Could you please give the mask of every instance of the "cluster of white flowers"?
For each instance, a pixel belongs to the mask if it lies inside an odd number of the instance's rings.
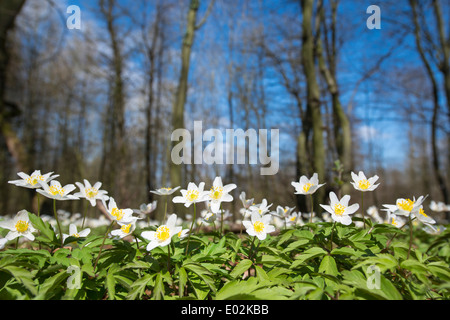
[[[192,234],[194,221],[197,225],[222,223],[233,216],[228,210],[222,208],[222,203],[234,201],[230,192],[236,188],[236,184],[223,184],[221,177],[216,177],[210,189],[205,191],[205,182],[198,183],[190,182],[184,190],[179,186],[172,188],[162,188],[150,191],[159,196],[168,197],[180,189],[181,196],[173,196],[172,202],[183,204],[187,208],[194,204],[194,216],[186,215],[192,220],[191,229],[182,229],[183,221],[173,212],[162,225],[148,219],[146,223],[142,219],[157,209],[158,200],[147,204],[142,204],[139,209],[119,208],[114,198],[107,195],[107,191],[101,190],[102,182],[92,184],[84,178],[84,183],[77,182],[63,186],[55,178],[60,177],[52,173],[41,174],[40,170],[35,170],[30,176],[20,171],[18,175],[21,179],[8,182],[21,187],[34,189],[41,195],[54,200],[75,200],[85,198],[91,206],[96,206],[98,201],[103,204],[109,220],[103,215],[98,218],[88,220],[84,229],[85,216],[78,213],[74,214],[55,209],[55,217],[43,216],[54,228],[58,226],[63,243],[69,237],[86,237],[94,227],[116,224],[120,227],[111,231],[110,236],[122,238],[133,233],[139,223],[140,228],[155,225],[156,231],[145,231],[141,233],[142,238],[148,240],[147,250],[167,246],[175,234],[182,239]],[[329,194],[329,205],[319,204],[324,211],[317,216],[312,207],[312,196],[323,184],[319,183],[318,173],[314,173],[311,178],[302,175],[298,182],[291,183],[295,190],[294,194],[311,196],[311,211],[302,213],[295,211],[295,207],[279,206],[272,208],[273,204],[264,199],[259,203],[255,203],[253,198],[247,199],[245,191],[240,193],[242,220],[239,221],[249,235],[263,240],[277,229],[304,225],[306,218],[310,223],[322,221],[340,223],[347,226],[353,223],[352,218],[361,207],[358,203],[350,204],[350,195],[345,195],[339,198],[332,190]],[[374,206],[369,207],[365,212],[363,207],[361,213],[363,222],[355,221],[355,225],[365,227],[364,212],[376,223],[386,223],[402,228],[412,221],[423,223],[427,232],[434,233],[441,231],[441,227],[435,227],[436,221],[425,213],[423,203],[426,197],[420,196],[417,200],[398,198],[395,205],[385,204],[383,210],[387,213],[384,219],[380,216],[378,209]],[[10,230],[4,239],[0,239],[0,250],[9,241],[21,236],[28,240],[34,240],[35,229],[30,222],[27,210],[22,210],[14,216],[0,221],[0,227]],[[367,178],[361,170],[358,174],[351,172],[353,187],[362,193],[375,190],[380,184],[376,184],[378,176]],[[432,201],[429,209],[436,212],[449,210],[450,206]],[[204,202],[207,207],[200,212],[200,218],[195,217],[195,209],[198,202]],[[62,234],[58,220],[62,220],[64,225],[69,225],[69,234]],[[71,194],[78,186],[79,192]],[[77,228],[81,225],[80,232]]]

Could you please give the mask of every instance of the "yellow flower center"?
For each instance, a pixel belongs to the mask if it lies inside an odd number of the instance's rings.
[[[263,231],[264,229],[264,223],[260,221],[256,221],[253,225],[255,232],[259,233]]]
[[[189,190],[186,195],[186,199],[191,202],[192,202],[198,199],[199,193],[197,190]]]
[[[77,233],[75,233],[70,236],[78,238],[81,236]]]
[[[303,187],[304,192],[308,192],[312,185],[311,183],[306,183]]]
[[[398,207],[405,211],[409,212],[413,209],[414,201],[410,200],[411,199],[405,199],[407,200],[402,200],[398,205]]]
[[[127,224],[129,225],[125,225],[121,226],[121,230],[122,232],[127,234],[130,233],[131,224]]]
[[[423,208],[420,208],[419,210],[419,214],[423,215],[424,217],[428,217],[426,213],[424,212]]]
[[[28,226],[29,226],[28,222],[21,220],[19,220],[15,225],[16,230],[20,233],[23,233],[27,231],[28,230]]]
[[[339,203],[334,206],[334,210],[335,214],[339,215],[343,215],[343,214],[345,211],[346,207]]]
[[[98,194],[98,190],[92,187],[93,188],[88,188],[85,190],[86,194],[87,197],[89,198],[93,198]]]
[[[40,179],[40,181],[44,181],[44,180],[43,176],[39,175],[33,175],[31,176],[26,179],[27,183],[28,183],[34,186],[35,185],[37,184]]]
[[[292,222],[296,220],[296,217],[294,216],[290,218],[290,222],[291,220]]]
[[[392,225],[393,225],[397,227],[398,226],[398,222],[393,218],[392,221]]]
[[[167,240],[170,236],[170,230],[167,226],[163,225],[163,226],[158,227],[156,231],[156,236],[159,241],[163,241]]]
[[[62,196],[63,196],[65,191],[63,190],[65,189],[58,187],[60,186],[54,185],[52,186],[50,186],[49,189],[50,194],[54,195],[58,195],[58,194]]]
[[[168,191],[169,191],[173,188],[169,187],[164,187],[160,189],[162,189]]]
[[[114,208],[113,208],[111,212],[111,215],[115,217],[118,221],[122,219],[124,215],[124,213],[122,209]]]
[[[358,187],[363,190],[367,190],[370,186],[370,184],[368,180],[364,179],[363,179],[358,182]]]
[[[210,194],[211,198],[215,200],[219,200],[222,196],[223,192],[223,188],[221,187],[213,187],[212,189],[211,187],[211,192]]]

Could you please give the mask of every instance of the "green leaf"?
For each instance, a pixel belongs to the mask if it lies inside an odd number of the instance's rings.
[[[184,294],[185,287],[187,283],[188,278],[187,277],[187,273],[184,267],[180,267],[178,272],[179,278],[179,285],[178,283],[179,289],[179,295],[181,298]]]
[[[400,266],[403,268],[408,270],[417,275],[423,275],[427,273],[428,271],[427,267],[423,264],[415,260],[413,260],[409,259],[411,260],[406,260],[401,263]]]
[[[358,256],[357,251],[354,249],[350,247],[342,247],[338,248],[334,248],[330,253],[332,255],[339,255],[354,256]]]
[[[353,267],[352,269],[356,269],[362,266],[373,265],[377,266],[381,270],[379,271],[384,272],[387,270],[391,270],[395,269],[398,265],[398,261],[397,260],[394,256],[387,254],[377,254],[376,256],[368,258]]]
[[[307,239],[301,239],[296,241],[295,241],[289,244],[284,251],[285,252],[290,252],[290,251],[298,249],[306,244],[307,244],[311,241]]]
[[[28,214],[30,221],[34,227],[40,231],[41,236],[36,237],[36,240],[41,240],[39,241],[60,245],[60,240],[56,239],[56,235],[51,226],[49,222],[44,222],[41,218],[36,216],[35,214],[28,212]]]
[[[46,279],[40,286],[39,289],[37,296],[34,298],[37,300],[47,300],[51,298],[58,293],[58,290],[54,290],[57,288],[60,290],[62,289],[60,285],[64,280],[69,277],[69,273],[65,270],[63,270],[55,275]]]
[[[31,294],[35,295],[37,294],[37,290],[35,284],[33,280],[33,274],[29,271],[25,269],[18,266],[10,265],[3,267],[2,269],[8,272],[20,283],[31,292]]]
[[[164,287],[163,278],[161,273],[158,273],[156,276],[155,284],[153,290],[153,298],[156,300],[160,300],[163,298],[164,294]]]
[[[292,263],[291,268],[292,269],[296,267],[313,258],[322,256],[326,254],[327,252],[323,249],[319,247],[313,247],[309,249],[300,254],[295,258],[296,260]]]
[[[131,284],[131,289],[128,294],[126,298],[128,299],[126,300],[134,300],[141,297],[144,293],[147,285],[152,282],[153,278],[156,275],[152,274],[147,274],[137,280]]]
[[[319,267],[319,273],[324,273],[329,275],[336,276],[339,274],[336,263],[333,257],[328,255],[326,255],[322,260],[322,261]]]
[[[108,272],[106,278],[106,287],[108,294],[108,299],[110,300],[114,300],[115,298],[115,292],[116,294],[115,287],[116,281],[113,272]]]
[[[248,259],[243,259],[245,260],[241,260],[234,268],[231,272],[230,275],[233,279],[235,279],[241,275],[251,267],[253,263],[252,261]]]

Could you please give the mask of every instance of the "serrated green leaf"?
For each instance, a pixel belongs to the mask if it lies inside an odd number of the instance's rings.
[[[253,263],[252,261],[248,259],[244,259],[239,262],[230,273],[230,276],[234,279],[235,279],[240,276],[251,267]]]

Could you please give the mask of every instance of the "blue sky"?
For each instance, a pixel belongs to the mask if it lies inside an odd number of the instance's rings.
[[[399,112],[397,103],[402,100],[402,94],[387,88],[381,92],[373,88],[382,86],[383,72],[396,68],[423,67],[416,52],[414,40],[411,35],[403,38],[399,37],[399,11],[407,9],[407,1],[399,1],[396,6],[385,4],[381,1],[375,3],[368,1],[342,0],[339,7],[338,20],[338,35],[344,35],[345,41],[340,49],[338,72],[342,103],[347,106],[352,102],[353,119],[358,120],[354,125],[355,132],[359,134],[362,150],[374,146],[380,160],[388,166],[398,166],[403,164],[409,147],[408,136],[404,133],[407,129],[405,122],[394,120],[403,117]],[[193,52],[190,78],[194,79],[199,77],[199,70],[205,62],[194,58],[199,51],[207,49],[212,50],[219,44],[220,48],[225,48],[229,29],[225,21],[220,21],[221,12],[215,11],[203,28],[197,33]],[[297,2],[268,1],[263,3],[258,2],[245,14],[259,16],[260,21],[265,21],[265,16],[272,11],[283,14],[291,14],[295,9],[299,11]],[[289,98],[279,84],[273,86],[272,70],[265,70],[266,81],[267,104],[270,111],[285,103],[289,103]],[[366,13],[367,6],[377,4],[381,9],[381,30],[369,30],[366,26],[366,21],[370,15]],[[66,0],[67,5],[79,5],[82,12],[82,19],[94,21],[98,18],[91,10],[95,4],[91,1],[83,0]],[[219,95],[211,101],[218,101],[218,108],[225,116],[227,107],[224,85],[226,79],[221,79],[219,74],[215,84],[219,91],[211,94]],[[380,64],[381,69],[372,77],[356,86],[364,74],[374,66],[378,60],[392,50],[391,56]],[[288,121],[292,121],[292,117],[274,114],[268,124],[272,126]],[[280,135],[286,139],[280,142],[289,150],[291,143],[289,135],[283,135],[283,128],[280,128]],[[181,32],[170,45],[175,50],[179,50],[182,36]],[[207,3],[203,1],[199,13],[199,17],[203,16]],[[121,5],[136,4],[132,1],[120,0]],[[229,53],[223,53],[222,60],[230,57]],[[264,24],[264,28],[271,28],[271,24]],[[184,17],[180,10],[180,18]],[[243,2],[238,2],[238,7]],[[220,6],[214,10],[220,10]]]

